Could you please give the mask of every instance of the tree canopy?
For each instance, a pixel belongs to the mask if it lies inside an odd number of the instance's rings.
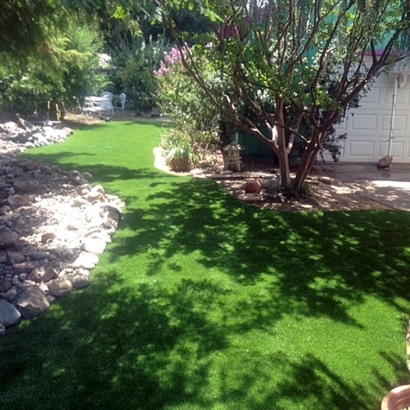
[[[1,4],[0,23],[0,53],[4,53],[17,59],[36,52],[45,47],[50,33],[50,29],[56,25],[58,20],[56,10],[60,6],[53,2],[46,0],[3,0]]]
[[[407,58],[408,50],[410,0],[241,0],[158,0],[164,24],[171,29],[182,56],[185,67],[206,93],[211,102],[217,106],[221,113],[239,128],[252,134],[271,147],[278,157],[283,185],[293,184],[294,189],[300,188],[314,163],[332,125],[339,120],[350,106],[355,105],[367,91],[376,77],[382,72],[390,69],[399,61]],[[192,38],[177,28],[173,13],[183,9],[195,10],[208,17],[213,31],[195,38],[197,45],[188,49],[187,44]],[[305,146],[295,180],[291,180],[289,162],[289,156],[296,138],[302,140]],[[224,86],[215,87],[215,82],[209,82],[201,71],[198,61],[205,57],[214,67],[213,75],[218,77]]]

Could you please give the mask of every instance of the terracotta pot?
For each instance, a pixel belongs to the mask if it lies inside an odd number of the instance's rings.
[[[398,410],[407,409],[410,405],[410,385],[404,385],[395,388],[388,393],[384,398],[381,405],[381,410]]]
[[[259,194],[261,191],[262,185],[259,179],[255,179],[257,180],[252,180],[246,181],[245,186],[245,192],[248,193],[255,193]]]
[[[190,169],[190,160],[187,158],[173,158],[169,161],[169,165],[171,170],[176,172],[180,172],[189,171]]]

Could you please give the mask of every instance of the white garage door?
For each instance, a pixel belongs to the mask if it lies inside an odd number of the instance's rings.
[[[389,148],[389,140],[391,125],[393,97],[394,91],[394,76],[380,76],[376,81],[366,96],[360,102],[360,108],[350,110],[343,123],[335,127],[337,135],[347,133],[347,138],[343,143],[340,161],[351,162],[376,162],[382,157],[388,154]],[[394,161],[398,163],[410,163],[410,77],[403,86],[397,89],[396,111],[395,111],[391,144],[391,153],[394,157]]]

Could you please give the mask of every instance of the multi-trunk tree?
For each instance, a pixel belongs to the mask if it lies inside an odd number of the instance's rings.
[[[407,59],[407,48],[410,23],[410,0],[187,0],[157,0],[164,24],[172,30],[177,45],[181,51],[184,66],[205,92],[209,100],[218,107],[223,118],[227,118],[239,128],[254,135],[272,148],[278,158],[282,179],[282,185],[300,188],[310,171],[332,126],[344,116],[347,109],[358,101],[368,90],[375,78],[382,72],[391,69],[398,61]],[[175,12],[182,9],[196,10],[207,16],[211,22],[212,32],[195,37],[195,47],[186,47],[193,40],[178,29],[173,18]],[[305,146],[295,178],[291,178],[289,158],[296,137],[303,141]],[[223,85],[215,88],[215,81],[209,82],[200,69],[199,59],[206,57],[213,66]]]

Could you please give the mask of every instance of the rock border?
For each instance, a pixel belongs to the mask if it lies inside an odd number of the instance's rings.
[[[32,159],[18,159],[15,155],[29,148],[63,142],[74,132],[69,128],[57,129],[49,126],[39,127],[19,118],[19,123],[11,122],[0,124],[0,336],[4,336],[8,328],[19,324],[22,320],[34,318],[46,311],[55,300],[67,296],[75,290],[84,289],[91,284],[91,272],[98,264],[100,255],[105,249],[118,227],[125,204],[116,196],[107,194],[101,185],[95,186],[90,185],[91,174],[76,171],[66,172],[54,166],[42,164]]]

